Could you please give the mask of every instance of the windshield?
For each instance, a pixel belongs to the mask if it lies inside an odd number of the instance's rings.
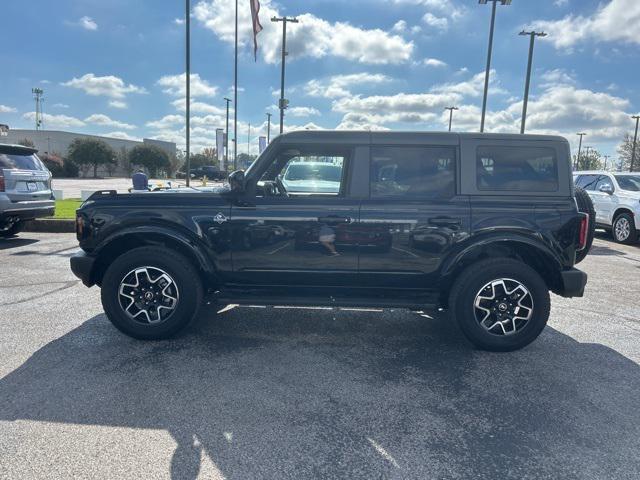
[[[630,191],[639,192],[640,190],[640,175],[633,175],[635,176],[627,175],[614,175],[621,189]]]
[[[341,168],[338,166],[330,164],[311,164],[299,163],[297,164],[293,164],[288,167],[284,178],[290,181],[311,180],[315,180],[336,182],[340,182]]]
[[[0,169],[12,169],[35,170],[43,170],[45,169],[39,158],[34,154],[24,155],[0,153]]]

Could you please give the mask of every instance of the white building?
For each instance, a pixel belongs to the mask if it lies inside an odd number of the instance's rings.
[[[103,141],[113,148],[117,153],[129,150],[138,145],[145,144],[157,146],[167,152],[171,157],[176,155],[176,143],[144,138],[140,141],[135,141],[123,139],[76,133],[52,130],[9,129],[6,136],[0,137],[0,143],[16,144],[25,139],[31,140],[40,154],[56,154],[64,158],[67,156],[68,149],[70,145],[75,139],[82,138],[90,138]],[[110,173],[114,176],[124,176],[128,175],[125,166],[120,164]],[[101,176],[109,175],[107,171],[102,166],[98,171]]]

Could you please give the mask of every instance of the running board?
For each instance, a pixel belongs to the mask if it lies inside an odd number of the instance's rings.
[[[226,289],[211,294],[211,299],[221,305],[231,304],[263,306],[299,306],[354,308],[400,308],[414,310],[431,310],[439,307],[438,297],[434,294],[410,295],[382,295],[371,297],[331,294],[283,295],[281,289],[279,293],[266,292],[262,290],[244,290]]]

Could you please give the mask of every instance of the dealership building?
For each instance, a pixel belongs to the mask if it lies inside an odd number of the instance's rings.
[[[176,155],[176,143],[144,138],[139,141],[108,137],[52,130],[9,129],[0,139],[0,143],[5,143],[16,144],[27,138],[33,143],[40,154],[48,153],[66,157],[70,144],[77,139],[93,139],[103,141],[113,148],[116,153],[125,152],[139,145],[153,145],[160,148],[165,151],[171,156]],[[102,176],[108,175],[109,173],[113,176],[126,176],[128,173],[124,165],[119,164],[108,173],[104,168],[99,168],[98,172]]]

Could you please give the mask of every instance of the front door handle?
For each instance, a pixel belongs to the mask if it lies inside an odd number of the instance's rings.
[[[444,217],[436,217],[429,219],[429,224],[436,226],[447,227],[457,227],[459,228],[462,224],[462,218]]]
[[[331,216],[318,217],[318,222],[323,223],[331,223],[335,224],[344,223],[352,223],[353,221],[354,220],[350,217],[346,217],[334,216],[329,215]]]

